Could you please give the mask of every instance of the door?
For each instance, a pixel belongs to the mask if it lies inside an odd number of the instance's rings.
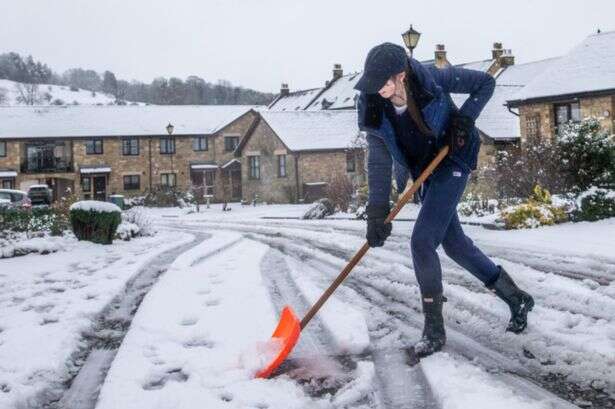
[[[106,201],[106,176],[95,176],[93,178],[94,196],[94,200]]]
[[[242,196],[241,172],[241,170],[234,170],[232,171],[231,172],[231,185],[232,187],[231,192],[232,196],[232,200],[240,200]]]
[[[205,171],[204,174],[204,194],[213,196],[214,194],[215,178],[215,171]]]

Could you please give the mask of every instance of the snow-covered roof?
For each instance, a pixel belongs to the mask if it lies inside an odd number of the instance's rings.
[[[494,61],[493,59],[486,59],[488,60],[484,60],[466,63],[455,65],[458,67],[468,69],[476,70],[480,71],[487,72],[492,65],[493,65]]]
[[[149,135],[167,135],[166,127],[170,122],[174,127],[173,135],[212,134],[231,122],[254,107],[248,106],[115,106],[35,107],[0,107],[0,138],[65,137],[114,136]]]
[[[321,92],[323,88],[316,88],[312,89],[291,92],[287,95],[278,97],[269,105],[269,109],[277,111],[292,111],[303,110],[307,108],[312,100]]]
[[[15,177],[17,176],[17,172],[13,170],[0,170],[0,177]]]
[[[615,31],[589,35],[584,41],[574,48],[566,55],[557,60],[546,70],[532,80],[527,86],[510,100],[517,101],[584,93],[615,89]]]
[[[514,65],[506,67],[496,79],[496,85],[493,95],[481,113],[476,123],[477,127],[485,134],[489,137],[496,140],[506,140],[520,137],[520,133],[519,118],[508,110],[505,104],[512,97],[522,90],[524,86],[530,82],[544,71],[552,64],[559,59],[553,58],[524,64]],[[458,108],[464,103],[468,96],[464,94],[450,94]]]
[[[287,147],[291,151],[314,150],[343,149],[351,147],[358,135],[357,116],[356,110],[326,111],[307,111],[285,112],[263,110],[259,112],[263,119],[273,130]]]
[[[328,109],[332,110],[339,109],[355,109],[359,92],[354,89],[355,84],[357,83],[362,73],[354,73],[352,74],[345,75],[333,82],[330,87],[323,92],[307,109],[310,110],[319,110]]]

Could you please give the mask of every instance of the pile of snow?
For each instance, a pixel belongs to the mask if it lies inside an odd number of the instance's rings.
[[[45,84],[39,84],[36,93],[37,102],[33,105],[45,106],[50,105],[113,105],[117,102],[114,96],[100,92],[94,92],[82,89],[71,90],[69,86]],[[5,106],[13,106],[26,105],[20,98],[21,94],[20,90],[31,85],[4,79],[0,79],[0,93],[4,93],[5,99],[0,105]]]
[[[92,200],[85,200],[76,202],[70,206],[69,210],[76,210],[93,211],[103,213],[121,212],[121,209],[116,205],[112,203]]]
[[[138,236],[151,236],[156,234],[157,230],[154,223],[154,219],[150,215],[146,209],[142,207],[134,207],[123,212],[122,217],[123,222],[124,222],[136,225],[138,229]]]
[[[116,232],[116,236],[120,239],[126,241],[138,236],[140,232],[139,226],[133,223],[122,221],[118,226]]]
[[[32,253],[45,254],[53,253],[64,249],[69,241],[74,240],[68,236],[64,237],[53,237],[47,236],[30,238],[24,233],[15,234],[10,238],[0,238],[0,259],[22,256]]]

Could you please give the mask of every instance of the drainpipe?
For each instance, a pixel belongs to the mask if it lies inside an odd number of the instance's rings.
[[[296,190],[296,203],[299,203],[300,196],[299,183],[299,165],[298,167],[299,159],[299,153],[294,154],[295,160],[295,170]]]
[[[150,135],[148,142],[149,142],[148,146],[149,154],[149,189],[150,193],[152,190],[152,138]]]
[[[509,112],[518,117],[520,116],[519,114],[511,110],[513,109],[508,105],[506,105],[507,108]]]

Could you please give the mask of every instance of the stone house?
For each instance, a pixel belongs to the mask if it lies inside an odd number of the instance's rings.
[[[365,183],[364,149],[356,145],[359,132],[357,124],[356,111],[320,111],[316,112],[296,111],[278,111],[260,110],[252,128],[241,141],[235,152],[236,157],[240,159],[242,170],[242,187],[244,196],[248,201],[256,198],[269,202],[292,202],[311,201],[323,196],[328,185],[340,177],[347,178],[355,185]]]
[[[256,112],[249,106],[136,106],[124,107],[33,107],[0,108],[0,187],[26,190],[32,184],[44,183],[52,188],[56,199],[66,194],[67,187],[85,199],[106,200],[110,194],[123,194],[129,197],[141,195],[157,186],[170,186],[211,195],[214,200],[238,200],[242,197],[240,165],[234,154],[235,149],[256,118]]]
[[[523,141],[539,138],[554,138],[561,129],[561,125],[569,121],[577,122],[586,117],[597,117],[605,131],[614,132],[615,110],[615,31],[591,35],[561,58],[554,59],[548,68],[530,82],[521,90],[508,98],[508,107],[518,109],[520,120],[520,133]]]

